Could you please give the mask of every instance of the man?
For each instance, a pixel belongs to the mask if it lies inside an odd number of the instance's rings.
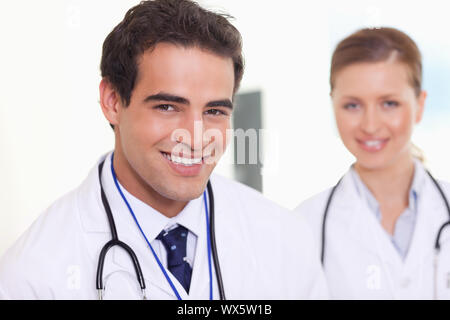
[[[115,132],[115,151],[102,157],[81,186],[59,200],[46,211],[4,256],[0,263],[0,297],[16,299],[93,299],[97,298],[130,299],[145,297],[151,299],[284,299],[323,298],[327,295],[324,280],[307,227],[288,213],[248,187],[211,174],[226,145],[234,96],[243,75],[243,64],[240,33],[222,16],[205,10],[189,0],[158,0],[143,2],[128,11],[123,21],[112,31],[104,42],[101,66],[100,101],[103,113]],[[106,246],[113,236],[117,240]]]

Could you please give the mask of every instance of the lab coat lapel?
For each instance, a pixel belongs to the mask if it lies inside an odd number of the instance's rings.
[[[351,176],[351,172],[347,172],[337,189],[336,194],[330,207],[330,211],[329,215],[333,215],[333,211],[339,212],[340,217],[335,216],[334,219],[340,219],[337,225],[348,225],[348,233],[353,239],[354,243],[364,248],[364,252],[369,252],[373,254],[377,254],[377,249],[374,240],[374,234],[372,226],[374,217],[370,215],[369,209],[359,196]],[[336,224],[334,223],[327,223],[327,227]]]
[[[341,195],[337,197],[342,203],[339,209],[345,217],[345,221],[340,224],[348,223],[349,227],[348,231],[353,243],[361,248],[357,253],[359,255],[355,265],[366,278],[371,273],[374,267],[384,271],[379,275],[384,275],[380,279],[383,289],[393,293],[393,284],[390,275],[401,266],[401,261],[388,237],[377,219],[370,209],[366,201],[359,194],[350,172],[343,179],[342,184]],[[368,278],[364,280],[364,290],[368,290],[372,292],[366,284]]]
[[[77,209],[80,219],[80,223],[82,228],[86,235],[88,245],[87,248],[88,254],[93,263],[97,264],[100,252],[105,243],[110,239],[110,230],[106,214],[101,200],[99,179],[98,174],[98,166],[102,160],[107,156],[103,156],[91,170],[88,176],[79,188],[76,197]]]
[[[193,266],[189,298],[191,299],[209,299],[209,268],[208,263],[207,254],[206,231],[205,234],[198,237],[196,250],[194,268]]]
[[[84,231],[89,232],[94,232],[105,233],[110,231],[106,214],[101,200],[99,179],[98,172],[98,165],[105,159],[106,155],[105,154],[97,163],[94,168],[92,168],[87,178],[78,189],[77,198],[77,208],[79,212],[81,225]]]
[[[437,234],[439,229],[443,223],[449,219],[447,211],[443,200],[438,190],[430,178],[427,175],[423,181],[422,192],[418,199],[418,214],[413,237],[408,253],[405,266],[409,272],[414,272],[414,269],[419,267],[425,262],[431,263]],[[444,243],[449,238],[450,234],[444,232],[441,239],[441,243]]]
[[[261,275],[260,270],[267,270],[260,265],[257,260],[257,249],[252,244],[253,230],[251,228],[253,221],[244,219],[251,219],[251,215],[245,214],[241,211],[247,210],[246,203],[242,202],[238,199],[232,198],[229,191],[221,183],[216,183],[213,176],[211,180],[215,198],[215,233],[217,250],[225,293],[228,299],[240,299],[250,292],[255,296],[261,296],[261,293],[254,293],[261,288],[265,288],[262,284],[266,281],[267,273]],[[219,294],[216,271],[213,264],[213,277],[214,299],[220,299]],[[270,250],[264,253],[265,254],[270,254]],[[268,237],[273,236],[268,233]]]
[[[342,192],[348,197],[342,200],[343,204],[341,210],[345,210],[349,212],[353,212],[353,214],[348,216],[350,227],[350,234],[356,242],[360,244],[364,249],[364,251],[372,254],[376,254],[379,258],[390,264],[400,265],[402,262],[386,232],[383,228],[370,208],[367,202],[358,192],[357,188],[349,171],[343,180]]]

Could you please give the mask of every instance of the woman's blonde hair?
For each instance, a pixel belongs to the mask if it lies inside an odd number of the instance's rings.
[[[411,151],[411,152],[414,158],[418,159],[420,161],[424,164],[425,164],[426,160],[423,150],[418,147],[418,146],[413,143],[412,142]]]
[[[415,42],[405,33],[397,29],[384,27],[372,29],[368,28],[359,30],[344,39],[339,43],[334,51],[331,62],[330,79],[331,91],[333,91],[336,76],[339,71],[348,66],[356,63],[367,62],[378,62],[385,61],[391,57],[394,52],[397,60],[405,64],[409,70],[410,78],[410,82],[418,97],[422,90],[422,57],[419,49]]]

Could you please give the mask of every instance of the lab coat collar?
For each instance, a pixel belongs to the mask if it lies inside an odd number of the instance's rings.
[[[77,194],[77,208],[79,212],[81,225],[84,231],[88,233],[109,233],[110,231],[106,214],[100,196],[100,186],[98,176],[98,165],[108,156],[105,154],[98,160],[96,164],[89,173],[88,176],[79,188]]]
[[[434,251],[434,246],[438,231],[442,224],[449,219],[448,213],[443,200],[437,188],[427,173],[423,165],[420,162],[420,173],[422,177],[421,195],[418,200],[418,214],[414,233],[409,252],[406,258],[406,262],[411,261],[410,265],[417,265],[417,261],[431,261],[431,255]],[[444,243],[450,235],[448,232],[443,232],[441,239],[441,243]],[[442,183],[441,187],[445,191]],[[446,195],[448,199],[448,192]]]
[[[421,265],[418,261],[428,261],[434,249],[434,244],[439,227],[448,219],[448,214],[441,196],[432,181],[428,176],[424,167],[419,161],[416,161],[415,167],[417,171],[413,185],[413,187],[420,195],[417,200],[417,217],[416,224],[408,253],[404,261],[398,255],[392,245],[388,245],[389,239],[381,236],[382,227],[377,220],[375,216],[371,213],[366,201],[362,201],[349,170],[342,180],[340,185],[336,191],[336,195],[332,202],[329,216],[333,215],[333,206],[340,213],[343,223],[348,223],[349,229],[349,234],[353,237],[355,242],[363,246],[365,251],[373,253],[382,258],[386,264],[390,265],[394,264],[405,270]],[[442,241],[444,242],[446,238],[450,237],[450,231],[443,234]],[[381,248],[388,248],[388,251],[381,252]]]
[[[332,202],[330,206],[330,211],[333,210],[332,208],[340,209],[340,212],[344,212],[345,218],[349,218],[349,215],[353,215],[354,210],[349,210],[357,203],[359,199],[358,195],[359,193],[352,179],[351,172],[351,168],[343,177],[340,183],[337,187]]]
[[[417,202],[423,188],[423,183],[426,173],[423,166],[419,160],[414,158],[414,171],[413,178],[409,192],[409,209],[403,214],[417,214]],[[350,170],[350,174],[356,187],[357,192],[360,198],[366,201],[372,213],[374,213],[378,220],[381,221],[381,214],[378,202],[369,189],[364,183],[354,167],[353,164]]]

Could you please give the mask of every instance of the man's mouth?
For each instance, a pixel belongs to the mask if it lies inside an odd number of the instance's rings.
[[[189,167],[192,166],[202,164],[203,160],[203,158],[202,157],[198,158],[189,158],[181,156],[177,156],[165,152],[161,152],[164,157],[168,160],[175,164]]]

